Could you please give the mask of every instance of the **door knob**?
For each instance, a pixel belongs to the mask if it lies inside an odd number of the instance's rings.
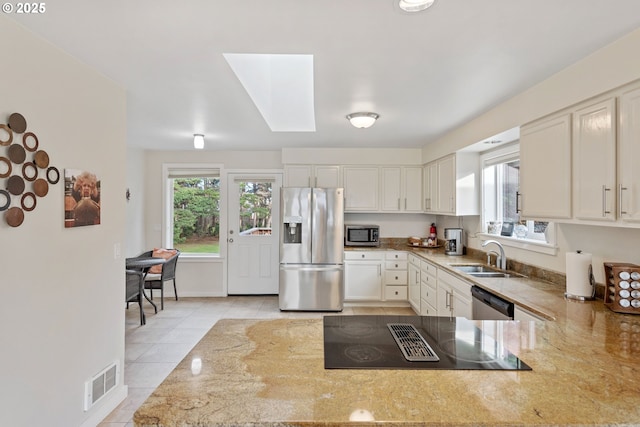
[[[229,238],[228,241],[229,243],[233,243],[233,238]]]

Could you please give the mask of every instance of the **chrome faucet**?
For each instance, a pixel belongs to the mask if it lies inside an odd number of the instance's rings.
[[[499,260],[498,262],[500,256],[499,253],[493,250],[489,250],[487,253],[487,263],[488,265],[492,265],[491,260],[492,255],[494,255],[496,259],[496,268],[498,265]]]
[[[499,251],[500,255],[496,261],[496,265],[500,264],[499,265],[499,269],[506,270],[507,262],[503,246],[502,247],[501,243],[495,240],[485,240],[487,241],[483,242],[481,246],[484,247],[492,243],[498,246]]]

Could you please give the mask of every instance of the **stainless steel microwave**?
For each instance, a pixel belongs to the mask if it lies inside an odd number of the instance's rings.
[[[375,225],[352,225],[346,224],[344,234],[345,242],[345,246],[379,246],[379,226]]]

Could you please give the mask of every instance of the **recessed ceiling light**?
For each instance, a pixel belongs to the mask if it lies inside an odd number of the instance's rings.
[[[369,112],[355,112],[357,113],[352,113],[346,116],[346,117],[354,127],[359,128],[368,128],[372,126],[376,121],[379,117],[379,115],[375,113]]]
[[[432,6],[435,0],[399,0],[399,5],[401,9],[407,12],[416,12],[424,10]]]

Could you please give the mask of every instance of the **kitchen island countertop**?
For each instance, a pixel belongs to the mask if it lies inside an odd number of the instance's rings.
[[[362,370],[324,369],[322,319],[281,319],[271,320],[225,319],[217,323],[135,413],[135,426],[342,426],[356,420],[370,421],[358,425],[418,426],[487,425],[638,425],[640,418],[640,351],[638,345],[640,318],[629,315],[619,315],[596,303],[581,304],[582,308],[552,322],[475,321],[486,333],[501,327],[502,344],[532,367],[533,371]]]
[[[416,426],[491,425],[547,426],[551,425],[640,426],[640,316],[615,313],[604,307],[602,300],[581,302],[563,298],[564,287],[527,278],[487,279],[473,278],[450,267],[451,263],[480,262],[470,257],[450,257],[438,250],[402,247],[396,245],[367,250],[405,250],[414,253],[444,269],[514,302],[520,306],[553,322],[474,321],[485,333],[503,336],[501,344],[532,367],[532,371],[362,370],[324,369],[322,319],[222,320],[215,325],[137,411],[133,418],[136,426],[341,426],[358,421],[358,425]]]

